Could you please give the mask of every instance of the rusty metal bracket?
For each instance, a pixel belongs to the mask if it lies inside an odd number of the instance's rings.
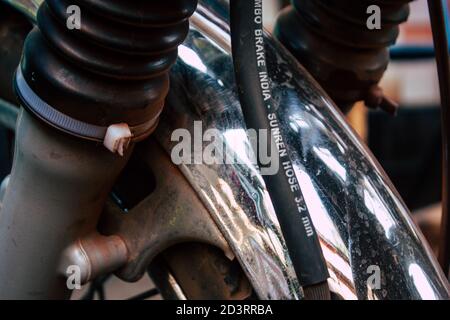
[[[146,141],[140,146],[145,163],[152,169],[156,182],[156,189],[150,195],[129,211],[125,213],[112,203],[108,203],[101,221],[100,228],[102,233],[110,235],[116,235],[122,238],[128,250],[128,261],[116,274],[125,281],[136,281],[143,275],[154,257],[173,245],[186,242],[199,242],[209,244],[222,250],[228,258],[233,259],[234,255],[220,231],[200,200],[188,182],[159,145],[152,141]]]

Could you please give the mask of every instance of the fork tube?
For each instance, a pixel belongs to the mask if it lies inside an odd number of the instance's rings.
[[[32,116],[26,111],[22,111],[19,118],[14,162],[10,182],[7,189],[0,214],[0,299],[61,299],[69,297],[71,291],[67,288],[65,275],[58,270],[62,252],[70,243],[94,230],[108,193],[114,181],[126,162],[132,148],[129,148],[125,156],[120,157],[109,152],[101,145],[73,137],[52,128]]]

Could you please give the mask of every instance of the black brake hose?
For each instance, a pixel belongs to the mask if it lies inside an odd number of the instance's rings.
[[[268,78],[263,37],[262,0],[230,0],[230,21],[233,57],[235,70],[235,74],[240,100],[247,128],[256,130],[265,129],[267,134],[273,139],[273,130],[278,128],[278,120],[267,85]],[[274,175],[263,175],[265,183],[271,198],[300,284],[303,288],[306,299],[329,299],[330,294],[327,286],[328,271],[318,238],[307,209],[299,185],[294,185],[288,179],[290,172],[286,170],[294,168],[287,152],[279,148],[276,154],[270,157],[278,157],[280,168]],[[263,167],[261,158],[257,155],[259,166]],[[276,144],[280,145],[279,136]],[[268,150],[272,150],[269,146],[265,146]],[[268,139],[268,145],[272,140]],[[255,150],[255,155],[259,152]]]
[[[433,38],[435,49],[440,88],[442,132],[443,169],[442,186],[442,214],[441,233],[439,251],[439,261],[446,276],[449,276],[450,249],[449,218],[448,209],[449,211],[450,195],[449,190],[450,182],[449,161],[450,145],[449,147],[450,135],[450,129],[449,125],[450,119],[450,66],[448,50],[448,44],[445,20],[443,5],[441,0],[428,0],[428,4],[433,34]]]

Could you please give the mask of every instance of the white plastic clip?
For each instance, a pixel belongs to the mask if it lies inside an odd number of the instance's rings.
[[[132,133],[127,123],[123,123],[116,124],[110,125],[107,129],[103,144],[108,149],[113,153],[117,153],[121,156],[123,156],[125,151],[129,145],[132,137]]]

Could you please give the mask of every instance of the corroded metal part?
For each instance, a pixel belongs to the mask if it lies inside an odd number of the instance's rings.
[[[252,287],[236,260],[230,261],[219,249],[199,243],[185,243],[166,250],[163,255],[166,262],[181,288],[188,299],[201,300],[244,300],[248,298],[252,295]]]
[[[188,182],[176,166],[172,164],[168,155],[155,143],[151,141],[145,141],[140,147],[144,152],[142,156],[154,174],[156,185],[155,190],[146,198],[126,213],[122,212],[119,208],[109,204],[101,222],[101,231],[106,234],[119,236],[124,242],[128,250],[128,261],[118,272],[118,276],[127,281],[136,281],[144,274],[153,258],[171,246],[179,243],[190,242],[199,242],[209,244],[222,250],[228,258],[233,259],[234,257],[227,243],[207,211]]]
[[[82,238],[78,239],[64,250],[61,261],[60,268],[60,274],[67,277],[67,271],[71,266],[75,266],[79,268],[81,286],[101,275],[107,274],[123,266],[127,261],[128,255],[128,251],[124,242],[120,237],[113,235],[106,237],[95,232]]]

